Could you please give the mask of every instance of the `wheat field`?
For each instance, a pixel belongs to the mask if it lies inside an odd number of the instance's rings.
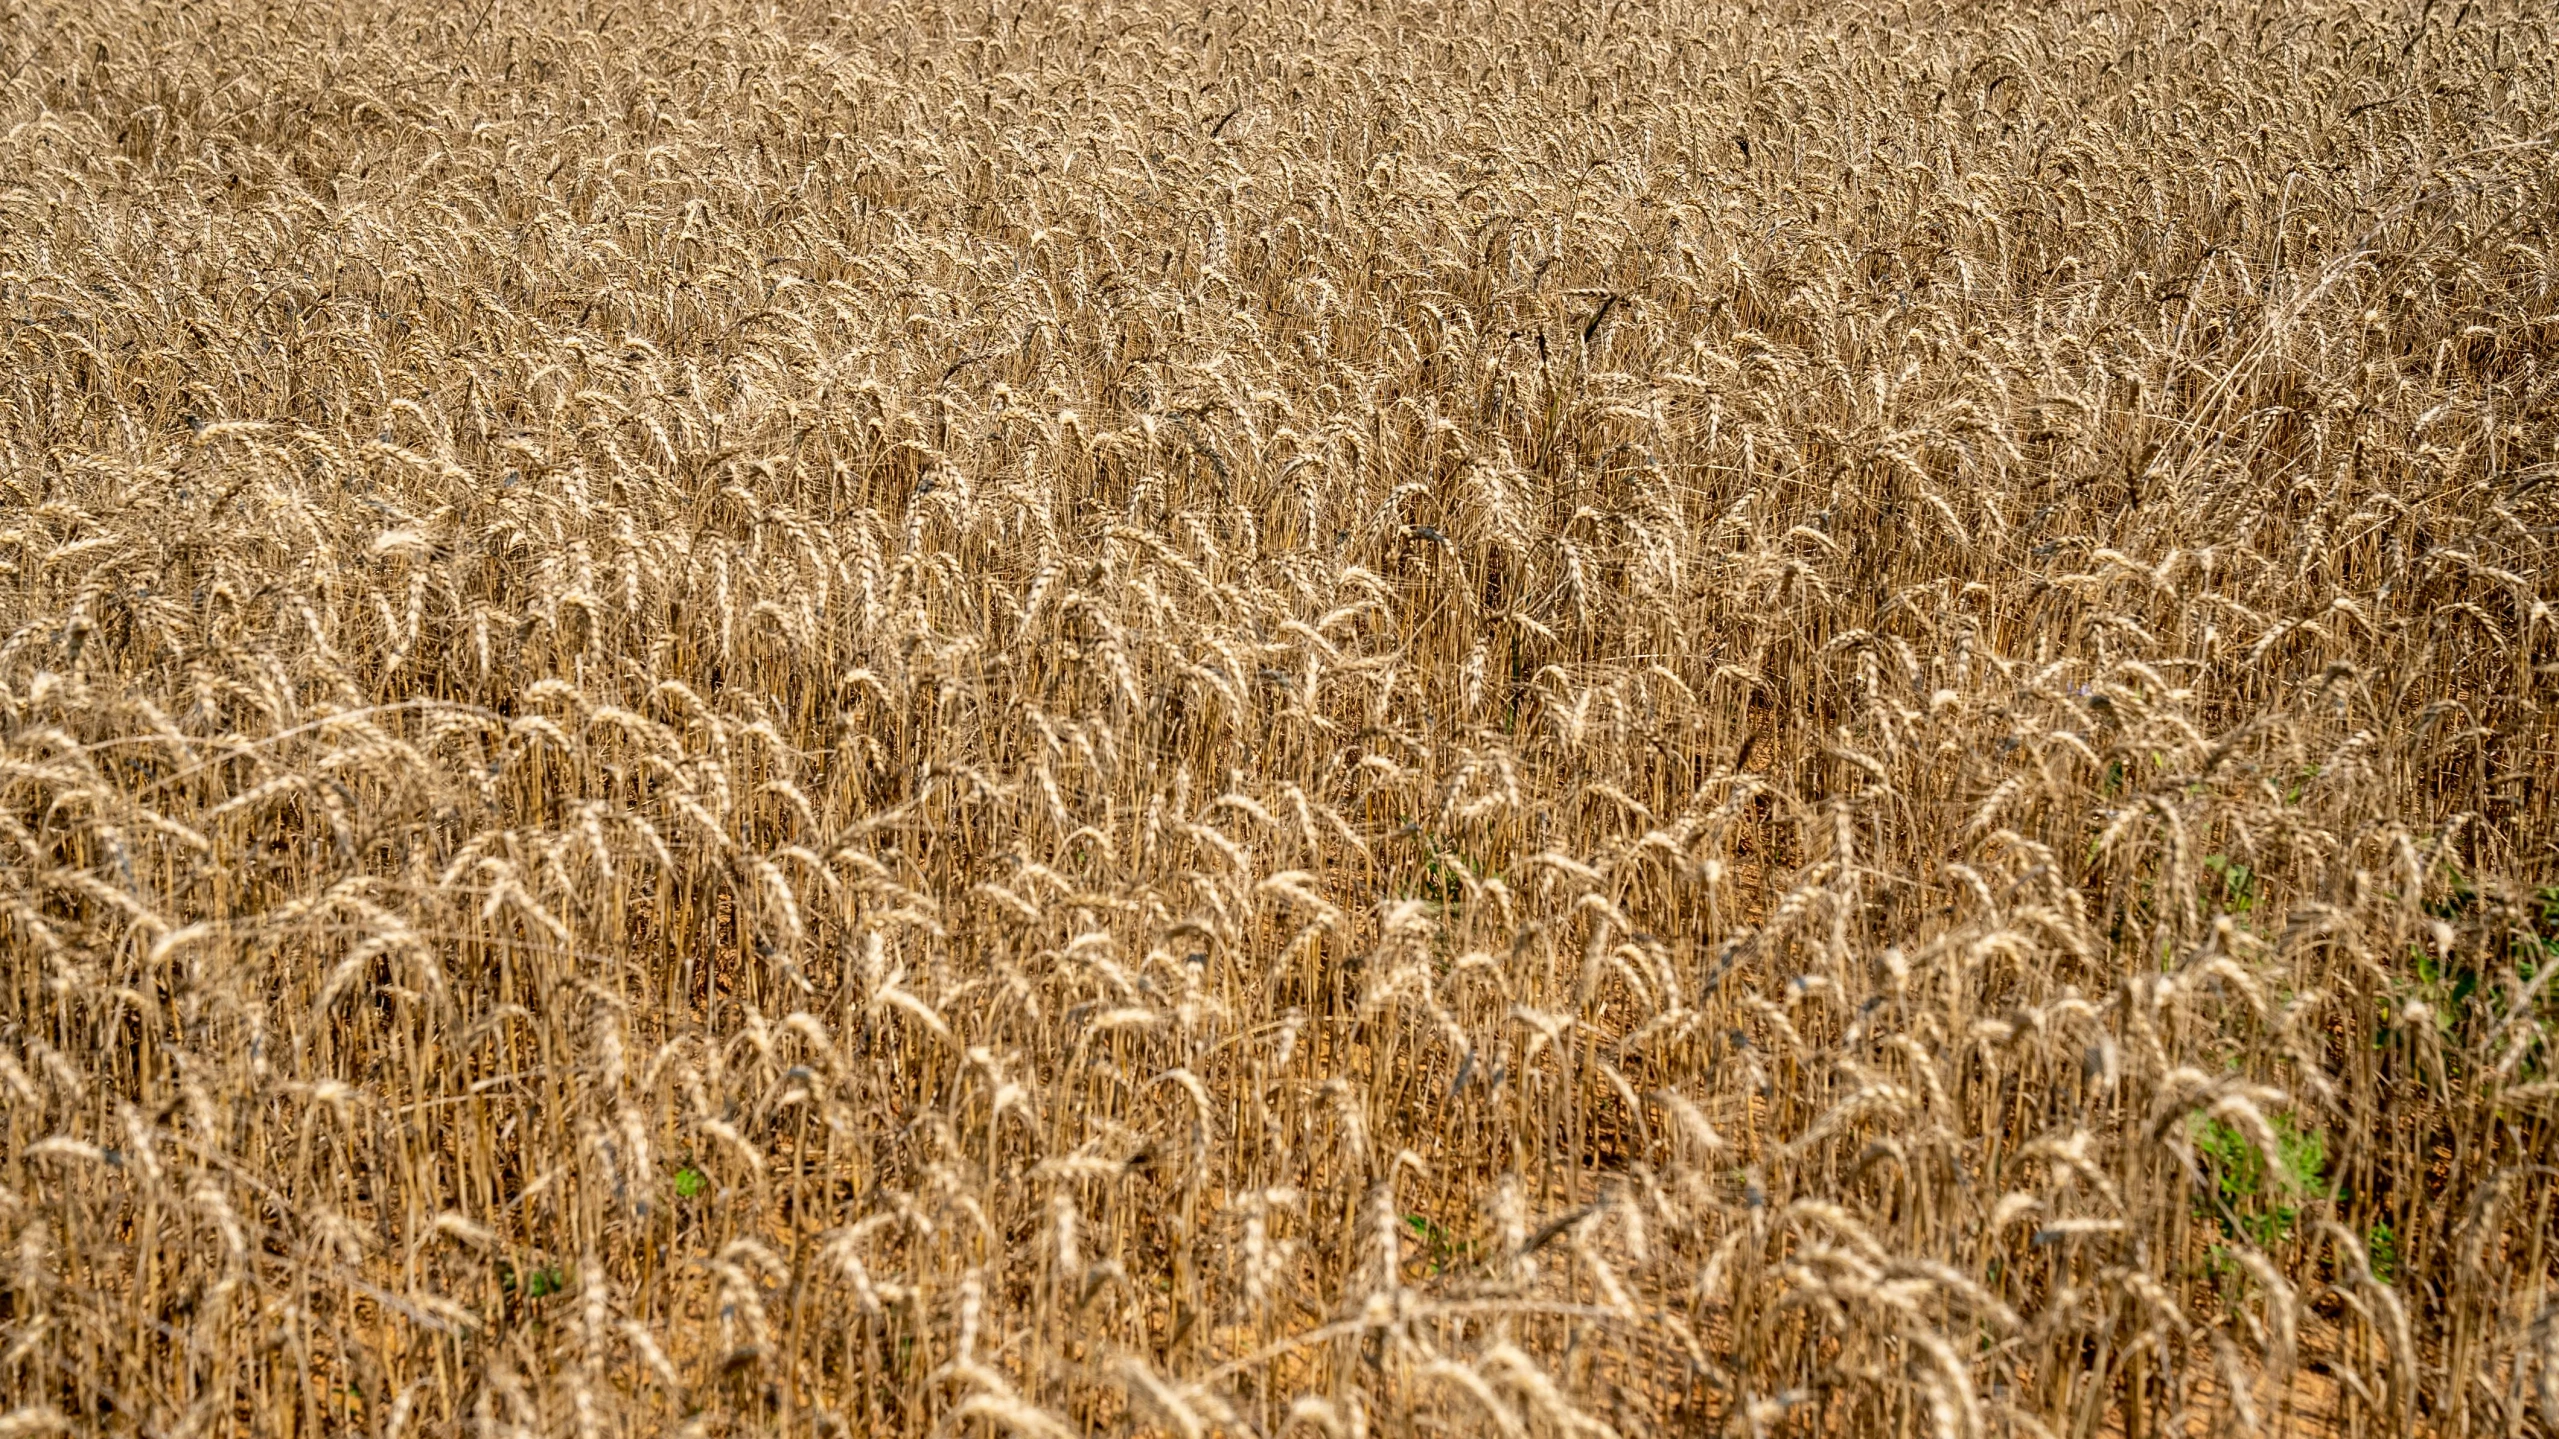
[[[0,1435],[1786,1436],[2559,1434],[2559,16],[2521,0],[2086,0],[865,4],[20,0],[0,22]]]

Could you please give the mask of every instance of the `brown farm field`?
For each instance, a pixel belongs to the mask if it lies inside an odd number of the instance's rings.
[[[1617,1437],[2559,1435],[2559,15],[2520,0],[1764,0],[728,4],[726,0],[4,0],[0,33],[0,1435]]]

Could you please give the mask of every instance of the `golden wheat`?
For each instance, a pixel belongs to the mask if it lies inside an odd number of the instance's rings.
[[[861,6],[97,2],[0,17],[0,1433],[1645,1435],[2559,1433],[2559,595],[2559,35],[2524,3],[1826,3]]]

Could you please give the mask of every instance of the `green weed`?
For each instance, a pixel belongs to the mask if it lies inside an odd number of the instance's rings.
[[[2304,1204],[2334,1196],[2335,1189],[2325,1178],[2328,1156],[2325,1136],[2317,1130],[2302,1128],[2287,1116],[2277,1115],[2270,1121],[2276,1142],[2275,1163],[2270,1167],[2263,1151],[2236,1127],[2214,1116],[2198,1115],[2191,1119],[2189,1133],[2211,1183],[2209,1210],[2226,1233],[2247,1238],[2259,1248],[2269,1248],[2292,1235]]]
[[[2256,907],[2257,879],[2251,867],[2220,854],[2205,857],[2204,866],[2218,882],[2219,893],[2215,898],[2222,911],[2236,915],[2245,915]]]

